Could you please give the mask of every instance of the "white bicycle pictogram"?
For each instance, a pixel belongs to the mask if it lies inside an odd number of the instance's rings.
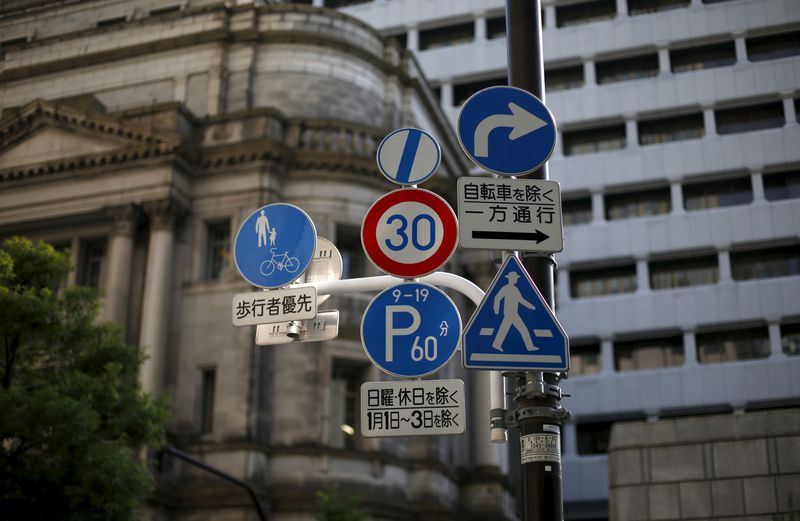
[[[276,248],[271,248],[270,251],[272,255],[271,258],[262,262],[259,269],[262,275],[267,276],[271,275],[276,269],[279,271],[285,271],[288,273],[294,273],[299,269],[300,263],[298,258],[288,256],[288,251],[278,254],[275,253]]]

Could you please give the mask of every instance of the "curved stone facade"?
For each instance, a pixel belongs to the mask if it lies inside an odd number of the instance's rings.
[[[230,245],[243,220],[263,204],[284,201],[301,206],[314,220],[319,235],[333,241],[342,252],[349,278],[376,274],[361,252],[359,229],[365,211],[382,194],[395,187],[378,174],[374,156],[380,139],[399,125],[415,125],[430,131],[441,144],[443,161],[436,179],[425,186],[447,197],[468,164],[414,59],[364,24],[330,10],[291,5],[231,7],[223,1],[182,1],[173,10],[151,0],[90,2],[40,2],[27,11],[15,10],[15,3],[0,9],[0,34],[21,35],[17,43],[3,45],[0,74],[0,236],[24,234],[70,248],[76,268],[70,282],[98,286],[105,299],[103,316],[124,327],[128,341],[144,345],[149,358],[140,378],[148,391],[169,395],[174,408],[167,435],[171,443],[203,461],[251,484],[277,520],[312,520],[317,491],[337,483],[342,494],[358,497],[370,519],[510,519],[514,517],[500,449],[490,445],[484,417],[469,418],[466,435],[377,440],[343,432],[341,425],[358,426],[356,395],[361,382],[381,379],[362,349],[357,326],[371,294],[334,296],[322,308],[340,310],[339,336],[328,342],[263,347],[254,345],[254,328],[231,326],[231,295],[252,290],[234,271]],[[144,509],[153,520],[253,519],[252,503],[243,492],[168,456],[158,471],[158,489]],[[451,363],[439,376],[473,381],[457,363]],[[82,266],[99,262],[99,276],[90,280]],[[118,221],[125,214],[124,234]],[[458,257],[449,264],[459,270]]]

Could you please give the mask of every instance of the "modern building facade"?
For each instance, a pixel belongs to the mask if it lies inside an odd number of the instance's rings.
[[[470,396],[466,435],[369,440],[359,435],[359,384],[382,378],[360,347],[359,324],[370,294],[340,295],[320,308],[340,310],[339,335],[334,341],[261,347],[254,344],[255,327],[232,327],[232,295],[253,290],[232,268],[231,241],[247,216],[264,204],[281,201],[298,205],[312,217],[319,235],[334,242],[342,253],[345,278],[376,274],[362,254],[358,228],[368,207],[392,186],[377,173],[375,146],[390,130],[409,124],[434,134],[442,147],[442,167],[427,187],[444,195],[468,167],[447,120],[414,58],[365,24],[344,14],[303,6],[205,0],[3,1],[0,23],[0,237],[23,234],[70,250],[75,268],[69,282],[99,288],[103,301],[102,318],[120,324],[130,342],[144,346],[148,358],[140,374],[145,390],[171,398],[173,416],[167,435],[176,447],[252,485],[276,521],[313,519],[317,492],[337,484],[339,494],[357,497],[371,520],[514,519],[514,504],[500,448],[489,443],[488,395],[479,392],[486,373],[474,376],[452,362],[440,376],[464,378]],[[158,489],[145,508],[151,519],[256,519],[249,497],[238,488],[166,456],[157,462]]]
[[[559,125],[559,140],[550,164],[550,176],[562,185],[566,246],[557,257],[557,314],[571,338],[572,372],[562,387],[572,396],[563,402],[574,414],[564,434],[564,489],[568,519],[603,519],[609,515],[608,447],[611,424],[626,420],[656,420],[711,413],[740,413],[767,408],[797,406],[800,400],[800,124],[800,7],[794,0],[543,0],[546,102]],[[486,86],[507,83],[504,2],[497,0],[401,0],[325,1],[327,5],[366,21],[411,50],[438,91],[443,110],[454,123],[460,105],[473,93]]]

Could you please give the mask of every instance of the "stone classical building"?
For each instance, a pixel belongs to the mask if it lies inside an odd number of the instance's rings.
[[[145,347],[148,357],[140,375],[146,390],[171,398],[173,419],[168,428],[170,441],[200,459],[250,483],[279,520],[311,519],[316,491],[337,483],[341,494],[358,496],[371,519],[512,519],[514,511],[500,450],[488,442],[488,397],[476,392],[475,378],[453,363],[441,373],[465,379],[472,397],[468,432],[464,436],[369,440],[358,435],[358,392],[361,381],[380,379],[361,348],[357,327],[369,295],[340,296],[324,306],[342,312],[338,338],[334,342],[255,347],[253,327],[234,328],[230,322],[232,294],[251,289],[231,267],[231,242],[241,222],[258,207],[279,200],[299,205],[314,219],[319,235],[336,242],[344,258],[345,278],[373,274],[361,251],[358,228],[369,205],[391,187],[377,173],[374,157],[377,142],[392,129],[410,124],[430,131],[441,144],[443,160],[438,176],[425,186],[447,196],[455,178],[468,170],[450,127],[413,56],[361,22],[340,13],[310,7],[210,0],[4,1],[0,13],[0,237],[22,234],[69,249],[75,266],[70,282],[100,288],[104,318],[123,326],[127,340]],[[248,495],[231,485],[167,458],[158,467],[159,487],[146,509],[153,519],[255,519]],[[460,270],[457,257],[449,269]]]

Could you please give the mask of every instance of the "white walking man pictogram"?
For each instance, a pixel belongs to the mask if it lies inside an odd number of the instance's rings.
[[[270,232],[270,228],[268,219],[265,214],[263,208],[260,212],[260,216],[256,220],[255,226],[258,237],[258,247],[262,247],[262,241],[264,246],[267,246],[267,242],[268,232]]]
[[[516,271],[510,271],[506,276],[508,281],[498,292],[494,298],[493,305],[493,310],[495,314],[499,314],[501,301],[503,304],[502,320],[497,333],[492,343],[492,347],[499,351],[503,351],[502,347],[511,326],[515,327],[521,336],[528,351],[536,351],[540,348],[534,346],[529,330],[519,313],[518,306],[521,305],[528,309],[534,310],[535,306],[523,298],[516,284],[520,276]]]

